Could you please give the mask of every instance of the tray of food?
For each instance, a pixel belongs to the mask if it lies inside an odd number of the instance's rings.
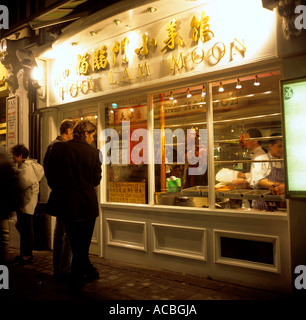
[[[262,198],[266,195],[270,194],[270,191],[268,190],[263,190],[257,189],[259,190],[251,190],[247,191],[244,195],[249,199],[258,199]]]
[[[241,199],[246,191],[246,189],[224,189],[218,188],[218,189],[214,191],[216,191],[216,195],[219,196],[220,196],[233,199]]]
[[[195,197],[198,196],[207,195],[208,193],[208,187],[206,186],[196,186],[192,187],[186,188],[182,190],[182,194],[185,196],[191,196]]]

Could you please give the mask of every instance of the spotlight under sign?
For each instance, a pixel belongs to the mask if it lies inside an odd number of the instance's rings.
[[[284,138],[284,147],[286,174],[286,195],[288,198],[297,197],[306,197],[306,136],[305,132],[306,114],[306,78],[298,78],[300,79],[285,80],[281,80],[283,116]]]

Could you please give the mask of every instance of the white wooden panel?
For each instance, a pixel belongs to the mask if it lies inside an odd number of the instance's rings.
[[[146,223],[137,221],[133,221],[112,219],[106,219],[107,223],[107,240],[106,244],[109,245],[116,246],[144,251],[147,251],[147,240]]]
[[[157,224],[152,224],[153,244],[153,252],[162,254],[171,255],[193,259],[207,261],[207,233],[205,228],[198,228],[179,226],[168,225],[162,224]]]

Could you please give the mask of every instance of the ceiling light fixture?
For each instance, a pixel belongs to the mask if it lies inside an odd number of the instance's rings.
[[[190,98],[192,96],[188,87],[187,92],[187,98]]]
[[[222,82],[220,82],[218,90],[220,92],[224,92],[224,88],[223,87]]]
[[[173,100],[174,99],[172,91],[170,93],[169,100]]]
[[[259,86],[260,84],[259,80],[257,75],[256,74],[255,79],[254,86]]]
[[[114,23],[117,25],[121,24],[121,20],[117,19],[116,20],[115,18]]]
[[[236,89],[241,89],[242,87],[240,80],[241,79],[237,79]]]

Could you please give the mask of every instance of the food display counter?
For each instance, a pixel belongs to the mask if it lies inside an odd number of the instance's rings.
[[[238,208],[246,209],[243,205],[243,200],[260,200],[272,202],[278,202],[285,201],[285,195],[274,195],[268,190],[262,190],[242,189],[225,186],[225,187],[215,187],[216,204],[216,208],[233,208],[240,209]],[[168,204],[179,205],[183,203],[191,202],[193,197],[199,198],[198,197],[208,198],[208,187],[204,186],[197,186],[184,189],[180,192],[173,192],[157,193],[157,204]],[[235,205],[234,208],[230,203],[231,200],[241,200],[240,206]],[[178,198],[181,201],[177,201]]]

